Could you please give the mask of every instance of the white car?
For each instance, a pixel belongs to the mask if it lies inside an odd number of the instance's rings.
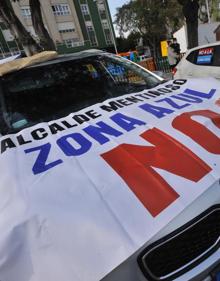
[[[122,58],[100,51],[87,51],[58,57],[23,68],[27,58],[8,64],[14,68],[0,67],[0,97],[0,169],[1,173],[0,188],[0,281],[156,281],[219,280],[220,276],[220,129],[220,82],[215,79],[181,79],[165,82],[154,74]]]
[[[174,70],[174,78],[177,79],[184,78],[201,77],[211,77],[215,78],[220,79],[220,42],[216,42],[218,43],[209,44],[201,46],[188,50],[186,54],[181,60]]]

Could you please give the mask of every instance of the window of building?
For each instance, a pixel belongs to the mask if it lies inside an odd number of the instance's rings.
[[[107,16],[105,11],[100,11],[100,15],[102,18],[106,18]]]
[[[71,29],[67,29],[59,30],[60,33],[65,33],[74,32],[76,30],[72,28]]]
[[[21,54],[21,50],[17,47],[12,47],[14,48],[10,48],[10,51],[11,55],[16,55]]]
[[[83,15],[89,15],[89,8],[87,4],[81,4],[81,10]]]
[[[98,3],[98,7],[99,11],[105,11],[105,7],[104,3]]]
[[[2,30],[3,35],[5,40],[8,42],[9,41],[13,41],[14,39],[14,37],[9,29],[4,29],[6,30]]]
[[[31,11],[29,6],[24,6],[22,7],[21,8],[21,13],[22,17],[26,19],[30,19],[31,17]]]
[[[60,33],[64,33],[75,32],[75,26],[73,22],[60,22],[62,23],[57,23],[57,26]]]
[[[85,22],[89,37],[91,44],[91,46],[97,46],[97,41],[95,32],[94,27],[92,21],[87,21]]]
[[[90,31],[94,31],[94,30],[93,26],[87,26],[87,30]]]
[[[56,4],[52,5],[52,8],[54,15],[59,16],[63,16],[72,14],[71,13],[70,8],[68,4]]]
[[[109,31],[105,33],[106,41],[106,42],[108,45],[112,44],[112,37],[110,31]]]
[[[102,17],[106,18],[106,13],[105,4],[103,3],[99,3],[98,5],[98,9],[101,16]]]
[[[91,46],[97,46],[97,43],[95,35],[91,36],[90,37]]]
[[[94,29],[93,25],[91,21],[86,21],[86,25],[88,33],[89,32],[94,31]]]
[[[65,44],[67,48],[77,47],[79,46],[83,46],[84,44],[85,43],[81,42],[79,38],[72,38],[70,39],[66,39],[62,41],[65,43]]]
[[[102,23],[103,28],[105,29],[109,29],[109,25],[107,21],[105,20],[103,20]]]

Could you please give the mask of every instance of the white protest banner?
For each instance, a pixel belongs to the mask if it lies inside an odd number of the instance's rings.
[[[202,194],[210,188],[220,177],[220,83],[215,79],[208,80],[176,81],[173,85],[169,82],[152,90],[127,95],[112,99],[71,114],[64,118],[46,123],[41,123],[13,134],[0,137],[1,150],[0,161],[1,178],[0,187],[0,281],[7,281],[74,281],[95,281],[101,279],[137,250]]]

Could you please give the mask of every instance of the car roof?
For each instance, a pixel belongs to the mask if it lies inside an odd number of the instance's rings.
[[[206,48],[214,46],[216,46],[220,45],[220,42],[214,42],[216,43],[211,43],[203,45],[198,46],[188,50],[187,53],[189,53],[195,50],[201,49],[202,48]]]
[[[53,59],[46,61],[38,63],[35,64],[30,66],[26,67],[26,69],[35,68],[37,67],[49,65],[58,63],[68,61],[80,59],[102,54],[106,54],[104,51],[96,49],[89,49],[91,50],[87,50],[79,52],[69,54],[61,55],[60,55]]]
[[[101,50],[91,49],[75,53],[63,55],[58,55],[56,51],[45,51],[41,52],[29,57],[21,58],[17,59],[4,63],[0,65],[0,78],[8,74],[19,71],[23,69],[31,69],[43,66],[56,64],[62,62],[75,60],[84,58],[89,57],[96,56],[102,54],[107,54],[107,53]]]
[[[17,69],[17,65],[13,66],[11,72],[11,68],[9,72],[6,67],[6,72],[0,75],[1,76],[6,75],[25,69],[33,69],[46,66],[60,63],[68,61],[72,61],[85,58],[93,57],[98,55],[102,55],[111,56],[111,53],[106,52],[102,50],[96,49],[88,49],[90,50],[86,50],[79,52],[69,54],[61,55],[60,55],[53,57],[53,56],[48,59],[37,62],[36,61],[32,64],[27,65]],[[138,66],[146,71],[156,78],[161,81],[165,81],[163,80],[165,79],[152,72],[140,65],[138,65]],[[49,53],[53,53],[58,54],[55,52],[47,52]],[[134,61],[133,63],[137,65]]]

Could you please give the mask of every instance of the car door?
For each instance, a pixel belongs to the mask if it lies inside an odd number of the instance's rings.
[[[195,66],[191,69],[192,75],[194,77],[212,77],[220,79],[220,45],[213,45],[215,46],[210,46],[201,48],[195,51],[194,50],[194,55],[193,60]]]
[[[177,71],[174,77],[176,78],[174,79],[187,78],[198,77],[202,74],[198,72],[198,67],[196,64],[196,59],[198,52],[197,48],[196,50],[189,50],[188,54],[183,58],[177,66]]]

